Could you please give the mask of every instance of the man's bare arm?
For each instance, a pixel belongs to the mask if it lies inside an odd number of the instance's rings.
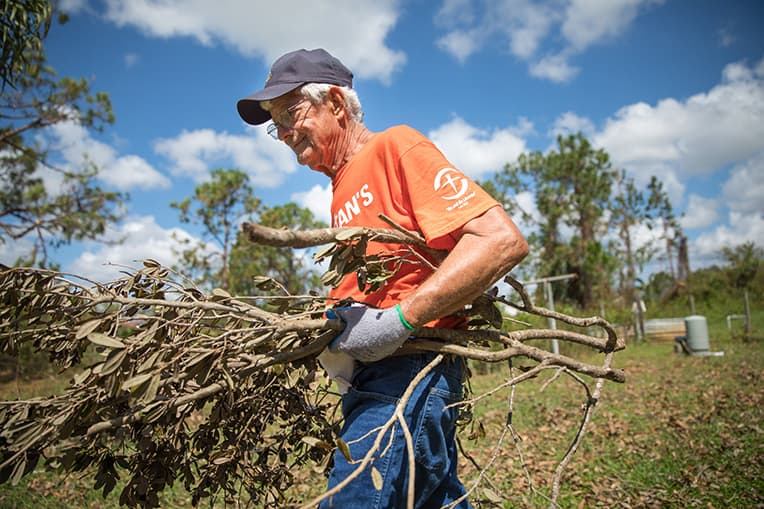
[[[528,244],[512,220],[500,206],[496,206],[465,224],[456,234],[458,241],[433,275],[429,278],[415,291],[404,299],[400,304],[404,316],[408,322],[416,326],[420,326],[432,320],[445,316],[458,310],[470,303],[496,281],[508,272],[528,254]]]

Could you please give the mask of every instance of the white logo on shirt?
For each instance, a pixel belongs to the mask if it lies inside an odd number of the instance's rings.
[[[446,167],[440,170],[437,174],[434,181],[434,190],[437,191],[445,190],[451,194],[445,194],[441,197],[446,200],[456,200],[463,196],[467,191],[469,186],[469,181],[459,172],[453,168]]]
[[[361,211],[361,207],[368,207],[374,200],[373,194],[369,190],[369,184],[364,184],[359,191],[354,194],[351,200],[346,201],[343,207],[339,208],[333,216],[333,227],[337,228],[345,226],[353,220]]]

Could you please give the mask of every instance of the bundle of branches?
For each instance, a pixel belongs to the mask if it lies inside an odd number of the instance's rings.
[[[182,286],[168,277],[168,270],[149,260],[141,270],[106,285],[83,282],[49,271],[10,268],[0,274],[2,349],[12,353],[22,342],[31,342],[64,368],[87,365],[76,374],[65,394],[49,398],[3,403],[0,412],[3,478],[15,480],[33,468],[41,455],[66,470],[78,471],[96,465],[96,485],[106,494],[116,486],[118,467],[130,472],[119,501],[127,505],[157,506],[157,494],[180,477],[196,501],[222,490],[233,494],[243,486],[266,505],[281,503],[280,494],[291,484],[292,468],[308,461],[321,461],[327,453],[304,437],[332,443],[328,406],[320,394],[309,389],[315,356],[331,338],[333,324],[321,318],[322,299],[268,299],[264,304],[230,297],[219,290],[208,296]],[[87,352],[97,350],[96,360]]]
[[[337,437],[336,400],[324,378],[318,378],[315,358],[342,326],[340,322],[323,318],[326,298],[288,295],[272,280],[260,277],[262,296],[233,297],[217,289],[207,296],[150,259],[143,266],[108,284],[58,272],[25,268],[0,270],[0,348],[7,353],[17,352],[20,345],[29,342],[74,376],[63,395],[0,403],[0,480],[16,481],[34,469],[42,457],[50,465],[63,470],[95,472],[95,487],[106,494],[113,490],[121,473],[126,477],[119,501],[126,506],[157,507],[159,492],[177,481],[183,482],[196,503],[207,497],[246,495],[255,507],[299,504],[285,495],[300,468],[327,469],[333,448],[348,449]],[[535,360],[537,366],[506,383],[515,384],[543,369],[553,368],[592,376],[598,383],[587,399],[594,404],[603,380],[624,381],[622,371],[611,368],[612,354],[623,346],[608,323],[598,318],[579,319],[533,307],[520,283],[507,279],[522,298],[518,308],[585,328],[597,326],[606,332],[605,336],[541,329],[504,332],[497,325],[495,302],[509,300],[497,294],[487,295],[471,311],[483,314],[479,330],[452,331],[421,329],[408,349],[453,353],[472,358],[494,361],[521,356]],[[257,225],[244,225],[253,238],[264,231],[271,246],[286,242],[294,247],[330,243],[317,257],[332,256],[327,282],[349,272],[359,273],[359,283],[373,285],[389,276],[400,256],[366,255],[367,242],[393,237],[412,245],[421,241],[408,233],[389,230],[346,229],[297,232],[258,229]],[[554,338],[582,343],[606,355],[602,366],[595,366],[524,344],[532,338]],[[577,440],[581,438],[589,414],[587,410]],[[368,457],[359,463],[359,469],[368,467]],[[559,471],[576,447],[574,442]]]

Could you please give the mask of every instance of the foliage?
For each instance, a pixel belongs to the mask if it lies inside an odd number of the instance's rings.
[[[758,247],[752,242],[747,242],[734,247],[726,247],[722,248],[722,255],[730,266],[728,270],[731,282],[735,288],[746,289],[751,284],[764,260],[764,249]]]
[[[675,279],[669,273],[662,271],[651,274],[644,288],[644,298],[653,302],[662,302],[664,299],[675,285]]]
[[[308,257],[306,249],[299,251],[288,248],[281,248],[251,243],[240,230],[230,256],[230,288],[233,293],[244,295],[254,295],[263,289],[258,287],[258,280],[253,276],[265,276],[280,283],[288,294],[295,295],[317,292],[322,288],[320,276],[312,267],[312,260]],[[262,206],[258,214],[259,224],[275,228],[285,228],[291,230],[308,230],[326,227],[324,223],[317,221],[309,210],[292,203],[272,207]]]
[[[569,286],[572,295],[583,308],[590,308],[595,301],[595,288],[608,280],[609,271],[601,268],[613,265],[601,244],[604,224],[603,211],[608,209],[611,192],[616,173],[612,170],[608,155],[602,150],[595,150],[581,133],[566,137],[558,136],[557,147],[544,154],[539,151],[521,155],[516,163],[507,165],[494,179],[493,189],[499,192],[501,203],[511,202],[506,198],[510,191],[519,192],[532,189],[539,214],[537,233],[530,235],[529,239],[538,249],[537,272],[541,277],[576,272],[579,276],[574,284]],[[563,239],[561,231],[563,227],[570,227],[575,234],[569,242]],[[524,219],[532,219],[526,213]]]
[[[302,253],[298,253],[290,249],[278,249],[272,246],[252,245],[238,228],[242,221],[257,219],[261,224],[273,227],[295,229],[309,229],[325,227],[323,223],[316,221],[310,211],[293,203],[271,207],[263,205],[254,195],[246,173],[235,169],[216,169],[211,172],[211,180],[195,187],[194,195],[180,202],[174,202],[170,205],[179,210],[181,222],[199,224],[203,229],[203,240],[194,246],[186,239],[184,248],[180,253],[179,269],[194,278],[196,282],[206,288],[220,287],[227,291],[243,295],[255,295],[265,289],[260,278],[265,277],[280,283],[272,288],[277,293],[296,295],[319,289],[321,285],[319,275],[310,268]]]
[[[693,271],[690,278],[692,285],[689,291],[698,305],[706,305],[709,309],[724,310],[729,314],[740,313],[740,287],[736,285],[745,281],[746,286],[754,300],[764,298],[764,272],[756,269],[757,247],[752,251],[744,244],[726,250],[729,254],[736,253],[731,259],[727,259],[727,265],[714,265]],[[672,310],[677,302],[688,311],[686,293],[671,293],[670,291],[674,286],[674,281],[670,274],[662,272],[652,274],[645,288],[646,295],[655,308],[664,307]]]
[[[0,90],[5,91],[6,86],[13,87],[17,76],[28,62],[28,54],[42,52],[42,43],[47,34],[50,27],[53,10],[48,0],[2,0],[2,9],[0,9],[0,24],[2,28],[2,52],[0,58]]]
[[[225,290],[229,289],[230,283],[229,259],[238,225],[243,218],[251,216],[260,206],[259,200],[255,198],[246,173],[239,170],[218,168],[211,172],[210,180],[195,187],[194,195],[180,202],[172,202],[171,206],[179,210],[181,222],[198,224],[203,227],[203,238],[213,240],[217,249],[208,249],[206,242],[202,241],[198,245],[190,246],[181,252],[181,270],[196,277],[199,283],[211,287],[219,286]]]
[[[666,245],[666,256],[671,277],[675,280],[687,281],[689,269],[687,260],[681,260],[677,253],[677,259],[676,270],[674,262],[675,253],[681,240],[684,236],[677,217],[674,212],[667,193],[663,188],[663,184],[657,177],[653,176],[648,185],[648,207],[649,213],[648,218],[653,222],[661,221],[662,235]]]
[[[643,223],[652,228],[658,219],[662,219],[665,229],[678,229],[678,223],[671,210],[671,204],[659,181],[654,177],[646,189],[639,189],[625,171],[612,168],[609,156],[604,150],[594,148],[582,133],[557,137],[557,146],[546,153],[538,151],[521,154],[516,163],[509,164],[490,181],[480,183],[511,214],[536,227],[527,237],[533,247],[535,272],[540,278],[576,272],[579,277],[565,285],[556,285],[556,298],[577,303],[581,309],[592,309],[595,303],[613,300],[612,287],[616,275],[620,276],[620,295],[624,302],[633,302],[637,271],[655,255],[654,245],[634,245],[634,227]],[[524,210],[513,197],[526,190],[533,193],[537,215]]]
[[[310,385],[314,362],[310,357],[299,362],[301,350],[316,353],[327,341],[325,320],[315,320],[317,301],[303,302],[299,308],[284,300],[280,315],[268,313],[219,291],[207,297],[167,279],[167,270],[148,260],[142,270],[109,284],[89,287],[66,280],[54,272],[13,270],[2,274],[2,348],[9,352],[30,341],[63,368],[80,365],[87,350],[97,349],[100,358],[77,373],[63,396],[18,402],[0,409],[2,456],[0,478],[15,481],[33,469],[43,454],[51,465],[74,472],[96,466],[95,487],[107,494],[116,486],[118,468],[131,472],[119,500],[130,506],[156,507],[159,493],[178,479],[198,500],[223,491],[235,495],[241,481],[252,498],[266,505],[283,505],[282,492],[291,482],[293,467],[327,458],[333,425],[327,421],[326,391]]]
[[[635,282],[645,263],[651,259],[653,254],[653,246],[649,244],[637,247],[633,245],[633,229],[643,221],[648,216],[650,209],[642,191],[638,189],[633,179],[627,176],[623,170],[617,173],[617,193],[614,198],[611,219],[622,245],[611,247],[616,256],[624,260],[625,272],[621,278],[621,292],[627,305],[634,301]]]
[[[96,183],[98,168],[84,157],[80,168],[61,168],[54,164],[52,154],[55,150],[46,134],[51,127],[69,124],[87,129],[99,130],[114,120],[108,95],[104,93],[91,94],[87,79],[57,78],[54,70],[47,65],[39,38],[25,39],[29,34],[13,32],[7,35],[21,38],[3,45],[4,59],[7,47],[14,56],[5,78],[14,80],[4,89],[0,102],[0,160],[0,242],[15,241],[28,237],[33,239],[32,253],[20,263],[46,265],[48,261],[47,246],[57,247],[75,240],[100,238],[107,226],[123,217],[121,206],[126,196],[116,192],[104,191]],[[40,2],[10,2],[9,10],[5,12],[34,25],[49,7]],[[26,4],[32,11],[23,15],[18,9]],[[18,45],[25,47],[22,58],[17,58]]]

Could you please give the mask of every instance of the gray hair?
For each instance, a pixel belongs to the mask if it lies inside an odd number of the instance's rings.
[[[299,88],[299,93],[313,104],[318,104],[323,101],[331,88],[336,85],[320,83],[308,83]],[[360,123],[363,118],[363,111],[356,91],[349,87],[338,86],[342,93],[346,105],[352,119],[356,122]],[[271,106],[272,102],[267,100],[259,102],[262,108],[269,111]]]
[[[340,89],[351,116],[351,118],[357,122],[361,122],[363,117],[363,113],[359,98],[355,90],[351,88],[340,86]],[[322,102],[330,90],[334,85],[319,83],[309,83],[301,87],[300,92],[301,94],[315,104]]]

